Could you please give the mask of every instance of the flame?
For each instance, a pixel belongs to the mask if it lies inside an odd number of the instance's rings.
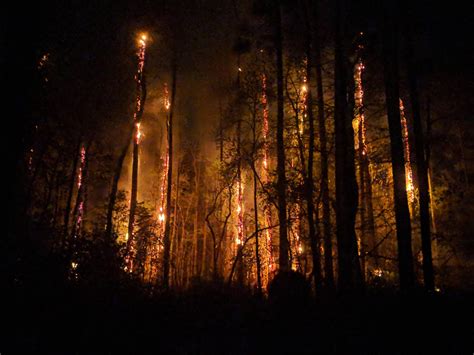
[[[77,237],[77,233],[79,232],[83,219],[84,207],[84,193],[82,183],[83,185],[83,174],[85,169],[86,161],[86,151],[83,145],[80,152],[80,164],[77,179],[78,196],[79,204],[78,202],[77,217],[74,232],[74,237]]]
[[[413,174],[411,166],[411,158],[409,142],[407,123],[404,111],[404,107],[402,99],[400,99],[400,113],[402,129],[402,135],[404,146],[405,163],[406,181],[406,186],[409,203],[413,203],[415,199],[415,190],[413,180]]]
[[[168,111],[169,111],[171,104],[170,100],[168,87],[167,84],[165,84],[164,89],[164,106],[167,112]]]
[[[263,159],[262,182],[266,184],[269,180],[269,143],[268,139],[269,133],[269,110],[267,94],[267,79],[264,72],[262,75],[262,84],[261,103],[263,111],[262,120],[263,118],[262,126],[263,148]],[[269,271],[263,274],[264,287],[268,283],[270,275],[275,269],[272,246],[272,230],[268,228],[272,225],[271,207],[267,205],[264,208],[264,213],[265,225],[268,229],[265,230],[266,252],[265,261],[266,259]]]
[[[293,137],[293,142],[295,146],[299,145],[299,140],[304,133],[304,124],[307,117],[307,101],[309,89],[305,73],[303,73],[302,82],[300,89],[297,93],[299,97],[299,101],[297,104],[298,116],[297,127],[295,127],[295,133]],[[293,238],[290,242],[290,246],[296,256],[293,260],[292,265],[292,269],[296,270],[298,267],[299,257],[303,249],[300,236],[301,222],[300,214],[301,210],[300,202],[294,202],[294,207],[292,210],[292,214],[294,217],[294,222],[291,227]],[[302,63],[306,66],[307,59]],[[295,162],[291,161],[290,163],[294,166]]]
[[[164,223],[165,219],[165,215],[162,211],[160,207],[160,212],[158,216],[158,219],[160,223]]]
[[[377,268],[372,271],[372,272],[375,277],[382,277],[383,273],[383,270],[379,268]]]
[[[361,58],[355,67],[354,79],[355,83],[355,91],[354,95],[355,105],[354,112],[355,110],[355,149],[359,149],[359,144],[362,151],[362,155],[367,155],[366,134],[365,116],[363,110],[364,107],[363,102],[364,93],[362,83],[362,74],[365,67]],[[361,132],[361,138],[359,143],[359,136],[357,132]]]
[[[238,245],[242,245],[243,243],[243,235],[244,229],[243,218],[243,185],[240,179],[237,182],[237,205],[236,209],[237,217],[237,229],[236,244]]]
[[[85,148],[84,146],[81,147],[80,158],[80,165],[78,175],[78,179],[77,185],[78,189],[80,189],[82,182],[83,174],[83,170],[85,166],[86,157],[86,153]]]
[[[139,35],[137,41],[138,41],[138,45],[141,47],[145,47],[146,45],[146,43],[148,39],[148,37],[146,33],[143,33]]]
[[[160,190],[160,204],[158,216],[158,220],[160,223],[160,227],[162,230],[163,234],[164,230],[165,215],[167,195],[166,186],[167,188],[167,178],[168,172],[169,156],[167,151],[166,154],[162,159],[163,161],[162,170],[162,174]]]
[[[142,123],[138,122],[136,124],[136,142],[138,145],[141,141],[141,137],[142,139],[143,134],[141,130],[141,124]]]

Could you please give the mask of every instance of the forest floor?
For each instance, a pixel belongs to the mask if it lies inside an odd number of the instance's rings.
[[[0,353],[58,353],[65,354],[88,353],[113,354],[118,353],[201,354],[264,354],[271,353],[286,354],[309,353],[352,354],[394,354],[417,353],[442,354],[471,354],[473,350],[473,299],[467,294],[443,294],[403,297],[391,291],[378,291],[362,297],[330,297],[318,300],[298,298],[278,303],[238,290],[202,284],[182,293],[164,293],[150,298],[137,289],[112,290],[106,286],[81,286],[54,282],[45,278],[16,287],[8,292],[3,304],[5,308],[2,322],[5,326],[0,346]]]

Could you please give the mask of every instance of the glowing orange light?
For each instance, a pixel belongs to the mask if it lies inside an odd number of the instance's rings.
[[[244,224],[243,221],[243,183],[242,185],[240,178],[237,182],[237,205],[236,209],[237,217],[237,229],[236,244],[238,245],[242,245],[243,241]]]
[[[167,112],[168,111],[169,111],[171,104],[169,94],[168,86],[165,83],[164,90],[164,106]]]
[[[167,181],[168,169],[169,159],[168,150],[163,157],[161,182],[160,191],[160,204],[158,216],[159,225],[160,225],[161,234],[165,233],[164,232],[165,224],[165,215],[166,205],[167,189],[166,191]]]
[[[143,134],[141,130],[141,124],[142,123],[138,122],[136,124],[136,142],[138,145],[141,141],[141,137],[142,139]]]
[[[382,277],[383,273],[383,270],[379,268],[375,269],[372,272],[374,276],[378,277]]]
[[[269,143],[268,139],[269,133],[269,111],[267,93],[267,79],[264,73],[262,75],[262,87],[261,102],[263,113],[262,131],[263,143],[263,161],[262,182],[266,184],[269,180]],[[272,231],[269,227],[271,226],[272,222],[271,208],[268,206],[264,207],[265,224],[267,228],[265,233],[266,237],[266,249],[267,255],[265,259],[267,262],[268,268],[268,272],[264,274],[264,285],[269,282],[270,273],[274,271],[275,263],[274,263],[272,243]]]
[[[148,36],[144,33],[138,36],[138,42],[139,46],[144,47],[146,46],[146,42],[148,38]]]
[[[409,203],[413,203],[415,199],[415,190],[413,180],[413,174],[411,166],[411,158],[408,131],[407,123],[404,111],[404,107],[402,99],[400,99],[400,114],[402,129],[402,134],[404,146],[405,165],[406,179],[406,186]]]
[[[355,66],[354,78],[355,84],[355,90],[354,97],[355,105],[354,109],[355,113],[355,125],[354,123],[355,131],[355,149],[362,149],[362,155],[367,155],[366,134],[366,128],[365,121],[363,100],[364,94],[362,83],[362,74],[365,67],[361,59]],[[359,132],[361,137],[359,140]]]
[[[82,182],[84,165],[85,165],[86,156],[86,152],[84,146],[81,147],[80,158],[80,165],[78,175],[78,179],[77,185],[78,189],[80,189]]]

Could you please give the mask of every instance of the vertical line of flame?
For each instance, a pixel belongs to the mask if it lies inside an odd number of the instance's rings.
[[[269,144],[268,140],[269,132],[269,111],[267,93],[267,79],[264,72],[262,75],[262,89],[261,102],[263,109],[263,122],[262,126],[263,146],[263,151],[264,155],[263,158],[262,181],[265,185],[269,180]],[[264,208],[265,224],[266,230],[265,234],[266,238],[266,243],[268,255],[267,259],[268,267],[268,274],[265,278],[268,283],[269,276],[274,270],[275,265],[273,256],[272,235],[272,230],[269,228],[272,223],[271,206],[267,205]]]
[[[77,234],[79,230],[82,223],[83,215],[84,200],[83,197],[83,173],[85,168],[86,160],[86,151],[84,146],[81,147],[80,158],[80,163],[77,180],[78,195],[78,199],[80,199],[78,206],[77,216],[75,228],[75,234]]]
[[[415,199],[415,194],[413,180],[413,174],[411,166],[411,158],[409,140],[407,124],[406,117],[404,111],[404,107],[402,99],[400,97],[400,114],[402,129],[402,135],[404,146],[405,167],[406,177],[406,187],[409,201],[412,205]]]
[[[356,140],[356,145],[355,149],[359,149],[359,145],[361,145],[362,152],[363,156],[367,154],[366,136],[366,132],[365,117],[363,110],[363,100],[364,94],[362,82],[362,74],[365,67],[361,59],[360,59],[358,63],[356,64],[354,77],[355,81],[355,92],[354,96],[355,102],[355,117],[357,125],[357,129],[360,130],[361,135],[361,139],[360,143],[357,133],[355,136]]]
[[[364,90],[363,92],[362,75],[363,71],[365,67],[360,57],[358,63],[355,65],[354,76],[355,89],[354,94],[354,101],[355,105],[354,110],[355,115],[353,123],[354,131],[354,150],[361,152],[363,156],[367,156],[366,135],[366,130],[364,110],[363,104]],[[357,239],[358,255],[361,256],[362,248],[362,242],[360,233],[357,233]],[[358,164],[363,164],[361,160]],[[360,185],[364,182],[360,181]],[[361,214],[361,222],[363,218]],[[360,166],[359,169],[363,169]]]

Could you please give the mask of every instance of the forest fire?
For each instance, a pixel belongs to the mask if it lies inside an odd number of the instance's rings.
[[[1,270],[7,297],[6,336],[0,340],[2,353],[62,352],[147,353],[146,346],[159,353],[409,353],[463,353],[472,328],[464,327],[472,317],[469,299],[474,289],[472,255],[474,155],[469,53],[466,24],[457,5],[444,6],[383,1],[375,6],[369,1],[220,1],[216,0],[159,2],[138,0],[132,4],[127,1],[33,3],[15,11],[21,19],[7,18],[6,54],[8,107],[19,111],[6,116],[9,122],[6,172],[13,176],[7,186],[8,229],[5,234]]]

